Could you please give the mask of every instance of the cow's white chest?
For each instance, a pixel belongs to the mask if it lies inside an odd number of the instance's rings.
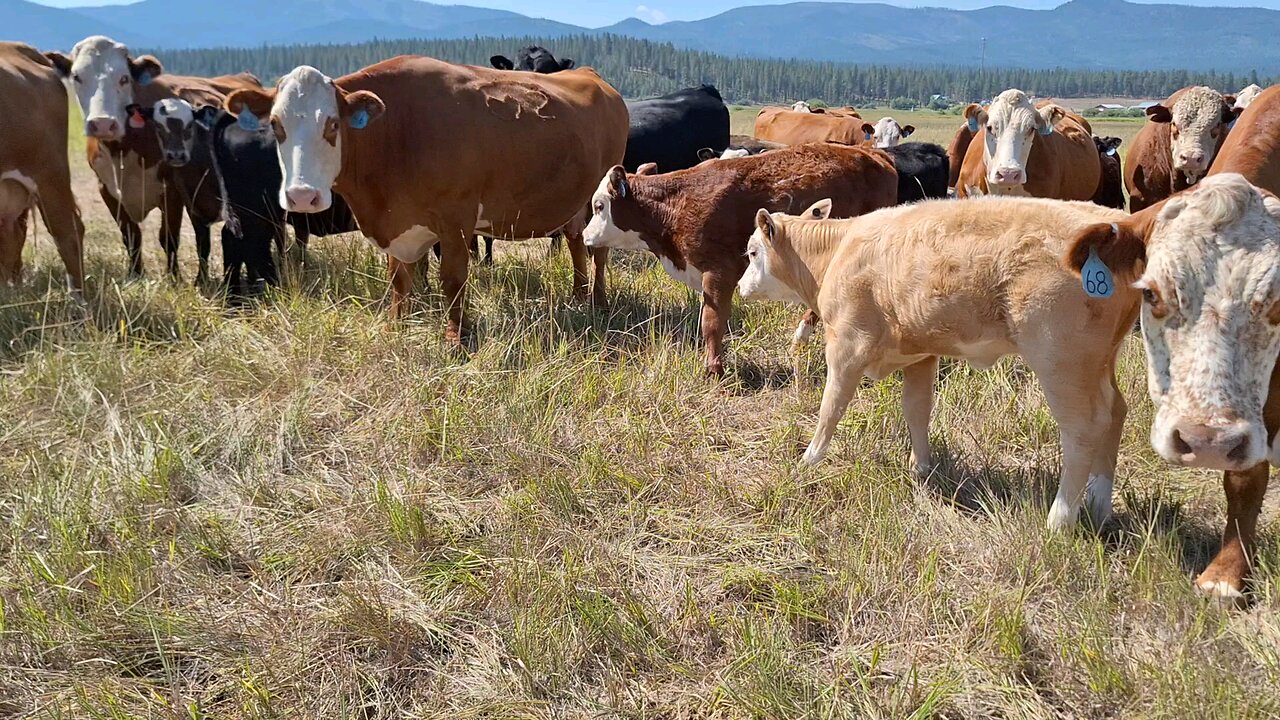
[[[385,249],[375,244],[378,249],[402,262],[411,263],[421,259],[439,239],[437,235],[426,227],[415,225],[392,240]]]
[[[1017,351],[1010,343],[1002,339],[1000,340],[984,340],[971,343],[957,343],[955,354],[965,360],[971,365],[979,369],[987,369],[994,365],[1002,356]]]
[[[692,289],[693,291],[701,293],[703,291],[702,280],[702,272],[687,262],[684,270],[678,269],[670,259],[664,256],[659,259],[663,267],[670,277]]]
[[[138,223],[142,222],[149,211],[161,204],[164,187],[159,178],[159,167],[146,167],[140,155],[129,151],[118,157],[104,151],[96,154],[91,164],[95,173],[106,188],[109,195],[118,201],[129,218]]]

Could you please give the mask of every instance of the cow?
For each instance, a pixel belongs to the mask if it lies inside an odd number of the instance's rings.
[[[903,370],[903,408],[910,434],[912,471],[921,478],[931,471],[928,429],[940,356],[961,358],[978,367],[989,367],[1004,355],[1020,355],[1041,383],[1062,437],[1062,470],[1059,488],[1046,522],[1051,530],[1072,528],[1083,505],[1094,523],[1104,522],[1111,512],[1114,471],[1127,407],[1115,379],[1115,358],[1138,313],[1139,291],[1117,286],[1110,300],[1087,298],[1079,280],[1060,266],[1059,258],[1075,231],[1098,222],[1120,221],[1124,213],[1089,203],[1018,197],[989,197],[961,203],[937,200],[880,211],[854,219],[832,220],[822,202],[798,218],[759,209],[747,247],[749,265],[737,286],[744,299],[776,299],[814,307],[825,320],[827,376],[817,428],[802,461],[813,466],[826,456],[835,431],[864,374],[877,380]]]
[[[938,199],[947,197],[947,183],[949,172],[947,152],[938,145],[926,143],[905,143],[882,149],[890,156],[898,175],[898,187],[897,204],[905,204],[927,199]]]
[[[1130,212],[1140,211],[1192,185],[1207,172],[1218,150],[1226,138],[1228,127],[1236,118],[1235,99],[1203,85],[1179,89],[1163,103],[1146,108],[1148,120],[1132,140],[1124,163],[1124,182],[1129,195]]]
[[[0,283],[17,284],[22,278],[22,253],[26,238],[31,209],[38,206],[44,224],[53,239],[64,266],[68,288],[74,298],[82,300],[84,282],[83,259],[83,222],[72,191],[68,156],[67,93],[53,62],[35,49],[20,43],[0,42],[0,96],[7,110],[0,114]]]
[[[781,149],[788,146],[782,144],[759,140],[751,136],[737,135],[730,135],[728,147],[718,153],[710,147],[704,147],[698,151],[698,156],[701,161],[720,159],[726,159],[756,155],[773,150]]]
[[[247,73],[209,79],[164,75],[161,63],[149,54],[134,59],[126,46],[103,36],[92,36],[76,44],[68,55],[55,52],[45,53],[69,84],[85,117],[86,156],[99,181],[100,195],[120,229],[129,259],[129,276],[140,277],[143,273],[140,224],[153,208],[161,207],[160,242],[166,253],[168,273],[179,278],[177,256],[184,201],[173,187],[154,132],[146,131],[144,117],[125,112],[130,106],[149,107],[166,98],[180,97],[195,105],[218,103],[230,90],[261,87],[256,78]],[[203,280],[207,256],[200,273]]]
[[[691,167],[701,162],[700,151],[706,147],[717,153],[723,152],[729,144],[729,111],[715,86],[705,84],[698,87],[684,89],[658,97],[627,102],[630,122],[626,151],[622,165],[632,173],[643,163],[655,162],[659,172],[669,172]]]
[[[975,120],[979,128],[967,150],[956,188],[959,197],[981,194],[1012,194],[1068,200],[1090,200],[1098,189],[1101,171],[1097,149],[1092,139],[1092,129],[1085,119],[1055,104],[1044,102],[1035,105],[1022,90],[1012,89],[1001,93],[986,109],[974,103],[964,109],[966,120]]]
[[[972,120],[968,121],[957,130],[947,150],[949,167],[948,188],[956,188],[961,170],[969,147],[978,130],[978,125],[976,117]]]
[[[1080,273],[1093,256],[1114,275],[1116,287],[1136,285],[1144,295],[1140,326],[1147,351],[1148,388],[1157,410],[1149,438],[1157,453],[1172,464],[1222,470],[1227,514],[1218,553],[1194,582],[1199,590],[1225,604],[1243,604],[1271,464],[1280,464],[1280,364],[1280,224],[1280,153],[1280,130],[1272,120],[1280,110],[1280,87],[1271,87],[1259,94],[1241,115],[1203,180],[1192,187],[1113,225],[1100,223],[1078,231],[1063,261],[1071,269]]]
[[[848,145],[864,144],[864,133],[861,118],[841,110],[821,112],[799,112],[777,107],[765,107],[760,110],[755,121],[754,136],[758,139],[790,146],[816,142],[833,142]]]
[[[1118,148],[1122,143],[1122,139],[1117,137],[1102,137],[1094,136],[1094,142],[1099,154],[1099,159],[1101,166],[1101,179],[1097,190],[1092,199],[1094,203],[1108,207],[1119,209],[1125,209],[1125,198],[1120,157],[1118,153]]]
[[[802,113],[807,113],[812,112],[812,107],[805,101],[796,101],[791,108],[792,111]]]
[[[573,60],[565,58],[558,61],[550,51],[540,46],[527,46],[518,52],[518,63],[514,63],[504,55],[495,55],[490,58],[492,67],[499,70],[515,70],[545,74],[550,74],[573,69],[576,65]]]
[[[401,55],[335,80],[306,65],[286,74],[272,90],[240,90],[227,97],[226,108],[237,115],[246,113],[271,125],[284,175],[278,201],[290,211],[311,213],[329,208],[335,191],[347,201],[363,235],[388,258],[392,318],[406,315],[416,265],[437,242],[443,245],[440,275],[447,306],[446,341],[460,344],[467,329],[463,307],[468,261],[467,243],[477,230],[488,236],[506,239],[540,238],[565,228],[574,262],[574,295],[588,296],[587,253],[581,242],[581,227],[592,191],[601,174],[623,159],[627,134],[627,109],[620,95],[588,67],[551,74],[514,73],[449,63],[425,57]],[[604,304],[604,256],[596,256],[595,299]]]
[[[724,375],[724,339],[730,315],[734,288],[746,265],[745,242],[751,228],[751,214],[756,207],[795,211],[821,198],[833,198],[835,212],[851,216],[894,204],[897,194],[897,175],[888,156],[881,151],[830,144],[810,144],[749,157],[708,162],[687,170],[652,176],[628,175],[620,165],[606,172],[592,200],[592,216],[583,235],[588,247],[647,250],[656,255],[670,276],[702,295],[701,330],[705,345],[705,367],[709,376]]]
[[[913,134],[916,129],[911,125],[901,126],[897,121],[890,117],[883,117],[876,124],[864,123],[862,127],[864,134],[864,140],[871,143],[876,147],[882,149],[894,147],[901,143],[903,139]]]
[[[1251,104],[1263,90],[1258,84],[1250,84],[1236,93],[1233,108],[1238,109],[1242,111],[1248,108]]]

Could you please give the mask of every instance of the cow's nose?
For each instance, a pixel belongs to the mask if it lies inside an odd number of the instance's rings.
[[[311,187],[299,186],[290,188],[286,191],[286,195],[290,211],[307,212],[319,209],[320,201],[320,191]]]
[[[1196,150],[1180,153],[1179,158],[1183,167],[1196,168],[1202,168],[1205,164],[1205,155],[1203,151]]]
[[[1024,183],[1025,179],[1023,170],[1019,168],[1001,168],[996,170],[995,176],[996,184],[1001,185],[1019,185]]]
[[[115,119],[109,118],[96,118],[86,121],[86,135],[98,139],[115,139],[121,136],[119,123]]]
[[[1253,428],[1248,422],[1241,420],[1222,425],[1208,425],[1191,422],[1179,422],[1172,431],[1171,445],[1174,451],[1185,464],[1216,469],[1235,469],[1249,467],[1261,461],[1262,457],[1252,457],[1251,448],[1253,444]]]
[[[185,165],[189,161],[185,153],[178,153],[166,152],[165,157],[166,163],[175,167],[180,167]]]

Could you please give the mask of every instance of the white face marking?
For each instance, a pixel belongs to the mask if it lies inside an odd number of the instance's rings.
[[[1020,90],[1007,90],[999,95],[987,110],[987,117],[984,151],[988,185],[993,188],[1024,185],[1027,178],[1027,164],[1033,142],[1041,127],[1045,125],[1045,120],[1028,97]]]
[[[1241,109],[1247,109],[1262,91],[1261,87],[1255,84],[1251,84],[1240,91],[1236,94],[1236,101],[1233,107]]]
[[[903,136],[903,129],[892,117],[883,117],[877,123],[873,135],[874,147],[881,148],[895,147],[901,143]]]
[[[422,226],[415,225],[398,236],[390,242],[387,248],[383,249],[374,244],[382,252],[403,262],[410,263],[416,262],[424,256],[439,239],[435,233]]]
[[[796,291],[774,276],[771,271],[771,260],[767,245],[758,227],[748,242],[747,251],[749,264],[738,284],[738,290],[744,300],[773,300],[783,302],[805,304],[803,300]]]
[[[810,113],[811,109],[810,105],[804,101],[798,101],[792,106],[792,110],[796,112]]]
[[[277,148],[284,179],[280,191],[280,202],[283,209],[307,212],[318,212],[328,209],[332,202],[332,188],[341,170],[342,135],[340,127],[336,130],[335,142],[331,144],[325,137],[326,126],[332,128],[340,123],[336,86],[331,79],[312,67],[302,65],[280,79],[271,117],[280,123],[286,137]],[[319,192],[319,200],[313,205],[291,206],[290,195],[291,189],[297,197]]]
[[[736,149],[729,148],[724,151],[719,159],[732,159],[736,158],[747,157],[750,155],[750,151],[744,148]]]
[[[127,47],[102,35],[84,39],[74,47],[71,53],[72,66],[69,81],[85,119],[87,136],[116,141],[124,137],[126,125],[125,107],[133,103],[133,85]],[[114,127],[109,132],[106,121],[115,121]]]
[[[679,270],[670,259],[665,256],[661,256],[660,260],[663,267],[670,277],[692,289],[695,292],[701,293],[703,289],[702,280],[702,272],[691,264],[686,264],[685,270]]]
[[[1223,130],[1222,125],[1224,101],[1220,93],[1207,87],[1195,87],[1188,90],[1171,109],[1172,119],[1171,153],[1174,168],[1183,172],[1192,184],[1205,174],[1216,152],[1218,138]]]
[[[194,112],[192,107],[187,101],[180,99],[165,99],[153,105],[153,124],[167,163],[176,164],[175,160],[185,163],[190,159],[194,137]]]
[[[626,250],[647,250],[648,246],[643,240],[638,232],[623,230],[617,227],[613,220],[611,207],[613,199],[610,193],[610,179],[607,173],[594,195],[592,201],[592,215],[584,231],[583,237],[585,246],[594,248],[601,247]]]
[[[1147,350],[1149,391],[1157,410],[1151,433],[1151,443],[1158,453],[1173,463],[1220,469],[1241,469],[1253,466],[1268,456],[1262,410],[1267,400],[1270,376],[1280,347],[1280,328],[1269,321],[1280,298],[1280,201],[1264,198],[1238,174],[1209,176],[1194,190],[1171,200],[1160,213],[1148,242],[1146,271],[1136,286],[1159,294],[1157,307],[1143,302],[1142,331]],[[1218,447],[1189,445],[1207,431],[1230,433],[1231,441]],[[1280,458],[1275,447],[1269,449],[1272,462]]]

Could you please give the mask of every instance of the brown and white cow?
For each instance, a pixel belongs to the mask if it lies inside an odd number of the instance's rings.
[[[1189,187],[1206,174],[1238,111],[1234,107],[1235,97],[1223,95],[1208,87],[1194,86],[1178,90],[1162,104],[1152,106],[1146,110],[1149,120],[1132,139],[1124,166],[1124,177],[1130,200],[1130,212],[1136,212],[1151,206],[1173,194]]]
[[[779,107],[764,107],[759,111],[755,123],[754,136],[758,139],[790,146],[818,142],[829,142],[851,145],[863,144],[865,140],[862,118],[851,108],[846,108],[807,112],[801,112]]]
[[[809,144],[749,157],[712,161],[687,170],[652,176],[629,175],[616,166],[601,181],[592,201],[593,215],[584,234],[587,246],[650,251],[659,258],[669,275],[702,295],[701,329],[705,345],[705,365],[708,373],[717,376],[724,374],[723,341],[731,311],[733,290],[747,265],[745,252],[754,210],[761,207],[794,212],[822,198],[832,198],[836,215],[853,216],[896,203],[897,175],[890,158],[882,151],[829,144]]]
[[[588,67],[548,74],[516,73],[447,63],[427,57],[401,56],[334,80],[306,65],[290,72],[271,90],[244,90],[230,94],[225,104],[232,113],[246,111],[271,124],[285,176],[279,202],[290,212],[316,212],[328,208],[334,191],[347,200],[364,235],[389,258],[393,317],[404,315],[417,263],[437,243],[442,244],[441,281],[448,304],[447,340],[458,342],[464,329],[464,288],[468,264],[467,244],[475,232],[501,239],[541,238],[564,228],[574,260],[574,293],[587,296],[587,254],[579,236],[588,203],[602,173],[623,158],[628,132],[628,114],[620,95]],[[603,303],[604,258],[597,257],[595,297]]]
[[[903,404],[911,441],[914,473],[927,476],[931,468],[928,429],[940,356],[960,357],[979,367],[988,367],[1004,355],[1020,355],[1038,378],[1060,429],[1063,455],[1061,481],[1046,522],[1052,530],[1072,527],[1083,505],[1096,524],[1109,517],[1117,454],[1127,407],[1114,377],[1115,357],[1138,312],[1139,292],[1123,286],[1108,300],[1087,298],[1079,279],[1059,265],[1060,255],[1076,232],[1095,223],[1121,221],[1124,213],[1090,203],[991,197],[960,203],[935,200],[880,211],[849,220],[812,220],[827,213],[819,204],[799,218],[759,211],[747,251],[750,265],[738,285],[743,298],[794,302],[816,309],[824,321],[828,372],[817,428],[802,462],[816,465],[826,454],[837,426],[864,375],[879,380],[901,369],[904,374]]]
[[[916,131],[913,125],[902,126],[893,117],[882,117],[876,124],[864,123],[862,127],[865,140],[877,148],[887,148],[894,147],[900,144],[904,138],[908,137]]]
[[[127,47],[101,35],[78,42],[69,55],[46,53],[70,85],[85,118],[87,160],[99,179],[100,195],[120,229],[129,258],[130,275],[142,275],[140,222],[155,208],[162,208],[160,242],[166,253],[169,273],[178,276],[177,253],[183,207],[181,196],[171,189],[161,147],[140,114],[129,115],[130,106],[149,107],[166,98],[182,98],[194,106],[220,104],[228,91],[260,86],[256,77],[246,73],[209,79],[164,75],[160,62],[150,55],[132,58]],[[208,226],[193,222],[201,239],[200,279],[207,277]]]
[[[78,296],[83,290],[84,277],[82,260],[83,224],[72,192],[68,158],[67,93],[52,62],[35,49],[19,43],[0,42],[0,102],[6,110],[0,113],[0,283],[14,284],[20,281],[22,256],[31,208],[37,207],[63,261],[69,289]]]
[[[1101,167],[1090,124],[1083,118],[1053,103],[1043,102],[1034,105],[1023,91],[1012,89],[1002,93],[986,108],[973,104],[964,109],[966,120],[975,120],[980,129],[967,149],[956,187],[958,197],[985,194],[1009,194],[1068,200],[1089,200],[1097,192],[1101,176]]]

